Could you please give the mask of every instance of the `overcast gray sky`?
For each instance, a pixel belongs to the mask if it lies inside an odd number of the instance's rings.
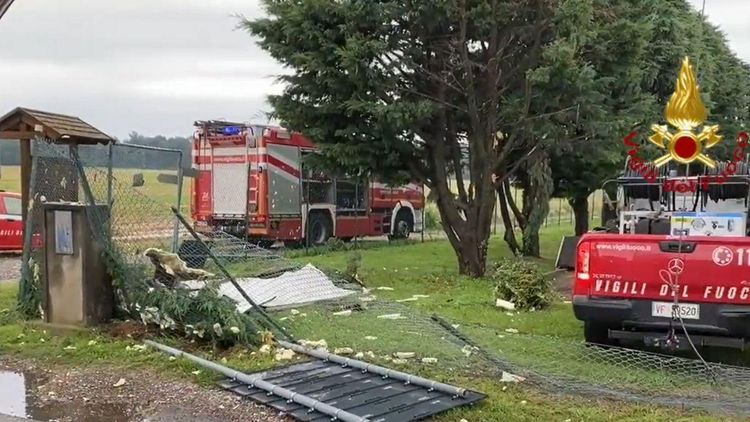
[[[264,96],[281,90],[272,77],[282,72],[281,67],[256,46],[248,34],[235,29],[238,13],[254,18],[262,13],[258,0],[17,0],[0,23],[0,115],[18,105],[76,115],[114,136],[124,137],[133,130],[149,135],[189,135],[192,131],[192,122],[197,119],[258,120],[259,112],[270,110]],[[744,60],[750,62],[750,30],[746,20],[750,13],[750,0],[707,0],[706,14],[727,33],[732,47]],[[690,0],[698,8],[703,0]]]

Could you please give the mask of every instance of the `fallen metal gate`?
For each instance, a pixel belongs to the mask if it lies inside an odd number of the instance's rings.
[[[329,361],[317,360],[259,373],[264,380],[313,399],[362,417],[372,422],[411,421],[422,419],[452,408],[473,403],[486,398],[481,394],[469,391],[463,396],[453,396],[447,393],[389,378],[355,368],[343,366]],[[305,407],[235,380],[228,379],[218,383],[221,387],[240,395],[282,411],[300,421],[330,421],[331,417]]]
[[[333,419],[376,422],[400,422],[420,420],[459,406],[470,405],[486,398],[484,394],[456,387],[374,365],[285,342],[280,342],[282,346],[312,356],[315,360],[257,373],[244,374],[178,350],[149,341],[145,343],[176,356],[182,356],[230,377],[219,382],[220,387],[239,395],[282,411],[300,421],[329,421]]]

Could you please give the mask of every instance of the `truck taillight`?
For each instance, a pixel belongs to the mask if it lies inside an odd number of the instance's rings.
[[[576,272],[575,284],[573,290],[573,295],[588,295],[590,284],[590,255],[591,249],[590,242],[585,241],[579,244],[577,251]]]

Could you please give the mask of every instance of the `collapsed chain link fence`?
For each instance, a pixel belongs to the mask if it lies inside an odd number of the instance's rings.
[[[27,309],[38,310],[39,278],[38,257],[41,247],[32,234],[40,233],[39,212],[44,201],[70,201],[109,206],[90,208],[89,218],[103,247],[123,314],[183,335],[223,342],[261,343],[265,331],[339,354],[428,376],[445,382],[468,383],[478,378],[502,381],[519,381],[548,393],[702,409],[727,414],[750,415],[750,369],[711,362],[708,367],[692,359],[541,336],[529,336],[478,325],[457,325],[418,310],[411,302],[418,302],[420,294],[397,302],[380,298],[381,290],[362,286],[356,276],[303,264],[224,233],[195,234],[189,224],[175,225],[176,186],[157,182],[131,183],[132,170],[112,171],[61,147],[37,141],[34,154],[32,218],[19,302]],[[189,267],[157,270],[153,262],[168,263],[173,248]]]

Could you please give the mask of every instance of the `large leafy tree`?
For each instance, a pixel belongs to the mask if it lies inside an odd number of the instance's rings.
[[[576,59],[579,31],[587,25],[589,0],[264,0],[268,18],[244,22],[245,27],[260,39],[260,45],[291,70],[289,75],[281,77],[287,84],[283,94],[269,98],[277,116],[286,126],[305,133],[320,145],[322,158],[347,172],[368,172],[390,181],[406,174],[426,184],[433,193],[447,237],[457,254],[459,271],[477,277],[484,273],[496,191],[506,177],[532,157],[537,146],[557,137],[541,133],[559,130],[549,116],[572,108],[569,89],[545,90],[551,83],[565,85],[560,73],[580,74]],[[457,179],[457,192],[450,191],[449,176]]]

